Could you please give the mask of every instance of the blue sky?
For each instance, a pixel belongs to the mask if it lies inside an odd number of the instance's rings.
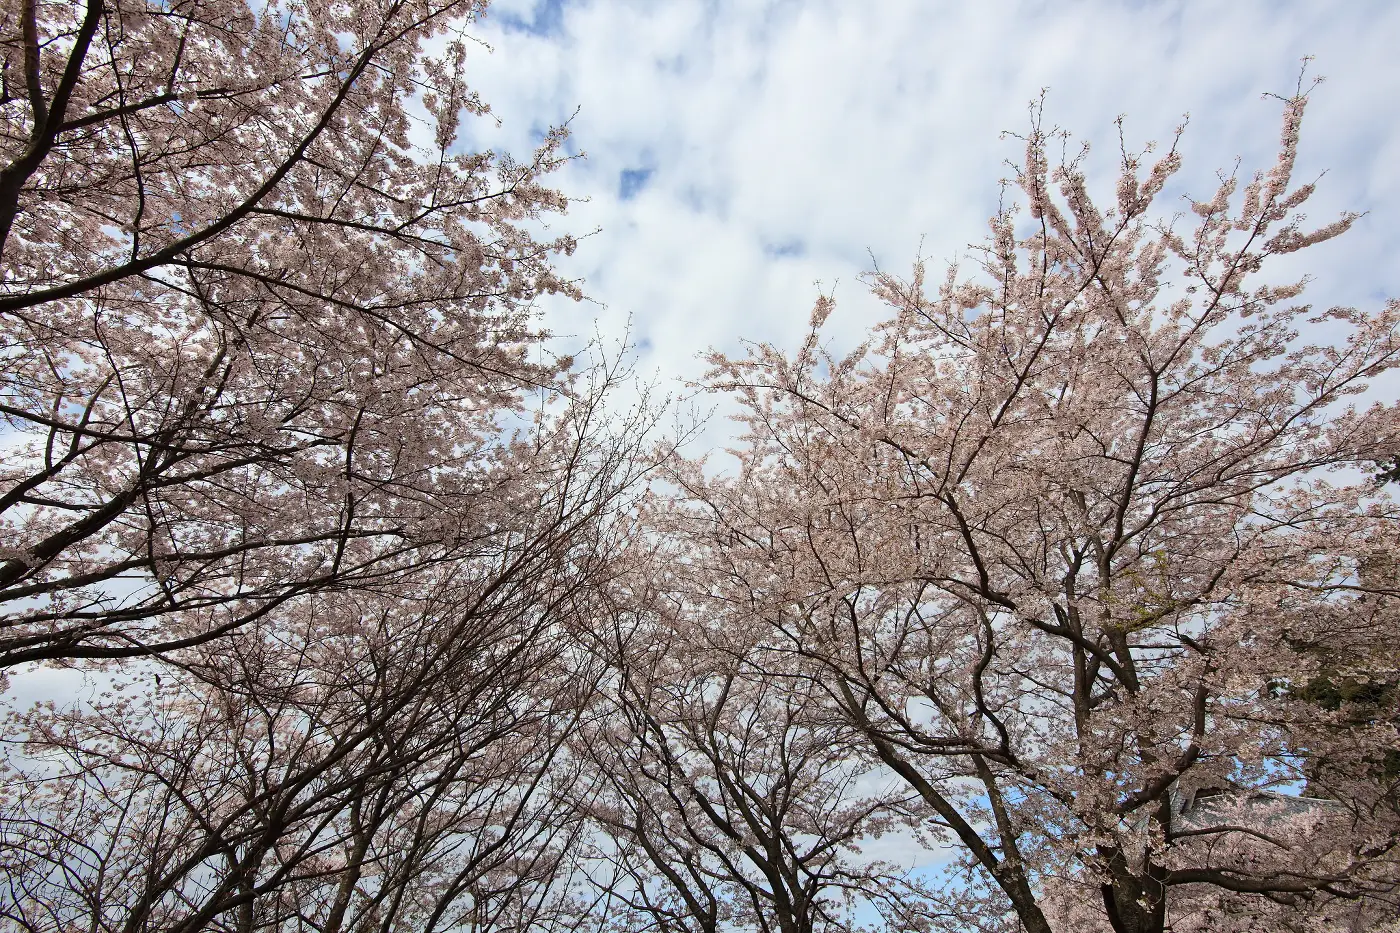
[[[818,289],[833,290],[839,305],[827,328],[837,342],[854,343],[881,314],[857,278],[876,261],[886,269],[905,271],[920,251],[935,263],[957,258],[981,236],[1018,143],[999,134],[1028,127],[1027,102],[1048,87],[1047,120],[1096,145],[1090,179],[1111,196],[1117,143],[1113,119],[1123,113],[1129,143],[1166,139],[1189,110],[1179,190],[1203,195],[1238,157],[1246,174],[1269,164],[1277,145],[1279,104],[1261,95],[1292,89],[1304,54],[1328,80],[1313,94],[1297,176],[1306,179],[1327,171],[1308,212],[1319,223],[1346,209],[1369,212],[1346,237],[1300,255],[1297,269],[1313,275],[1312,302],[1367,307],[1400,290],[1400,61],[1390,44],[1400,35],[1400,5],[1395,2],[1235,0],[1229,3],[855,0],[498,0],[472,32],[490,46],[472,52],[472,81],[503,123],[495,130],[480,121],[472,142],[526,153],[540,128],[573,117],[574,144],[589,155],[557,177],[566,193],[588,199],[555,225],[580,233],[600,228],[565,265],[598,304],[547,306],[550,325],[565,334],[620,333],[630,319],[643,371],[657,371],[663,384],[698,375],[697,353],[710,345],[733,350],[741,337],[796,344]]]

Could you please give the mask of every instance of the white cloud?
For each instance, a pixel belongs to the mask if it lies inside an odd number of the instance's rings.
[[[1185,111],[1190,111],[1183,188],[1200,195],[1240,156],[1245,172],[1268,164],[1276,147],[1279,105],[1260,94],[1290,90],[1306,53],[1330,80],[1313,96],[1299,166],[1301,177],[1329,170],[1310,211],[1320,221],[1346,209],[1370,211],[1351,234],[1299,257],[1315,281],[1309,297],[1319,304],[1373,305],[1400,292],[1396,256],[1400,224],[1400,68],[1388,40],[1400,34],[1400,4],[1246,1],[1228,3],[1101,2],[739,2],[735,0],[499,0],[476,31],[496,51],[475,56],[475,83],[505,123],[497,133],[481,128],[475,143],[526,151],[534,132],[575,112],[575,141],[590,154],[558,180],[569,194],[589,197],[566,222],[579,231],[601,228],[566,266],[602,304],[601,328],[616,333],[630,316],[644,369],[657,367],[664,381],[698,375],[696,353],[711,345],[734,350],[740,338],[796,342],[821,280],[841,304],[829,327],[839,341],[854,342],[879,312],[856,279],[876,258],[883,267],[902,272],[920,249],[933,260],[954,259],[982,233],[1017,143],[998,134],[1027,128],[1027,101],[1049,86],[1047,119],[1095,143],[1098,189],[1111,192],[1116,140],[1112,119],[1126,113],[1129,143],[1167,139]],[[588,304],[549,307],[554,328],[586,336],[599,309]]]

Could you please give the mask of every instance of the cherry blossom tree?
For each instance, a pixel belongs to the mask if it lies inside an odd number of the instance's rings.
[[[1180,164],[1175,144],[1152,164],[1125,146],[1111,208],[1089,196],[1085,155],[1034,117],[1014,183],[1025,206],[999,209],[971,276],[870,277],[891,314],[853,354],[835,356],[821,341],[832,301],[821,299],[797,354],[758,344],[738,360],[715,354],[707,384],[745,406],[738,472],[722,475],[649,446],[650,409],[609,416],[621,371],[551,356],[531,306],[540,294],[580,295],[550,264],[576,244],[546,226],[569,202],[544,181],[568,157],[564,128],[551,130],[527,162],[472,150],[469,120],[490,115],[465,82],[471,26],[486,0],[84,0],[12,0],[0,10],[0,669],[39,664],[77,665],[100,675],[104,693],[9,712],[0,731],[0,917],[25,931],[230,931],[827,930],[856,925],[863,904],[895,930],[1346,929],[1400,912],[1395,649],[1400,603],[1392,556],[1400,512],[1384,483],[1400,454],[1400,408],[1355,399],[1400,360],[1400,307],[1315,311],[1267,265],[1345,232],[1354,215],[1310,229],[1300,211],[1314,189],[1292,179],[1307,92],[1286,98],[1279,159],[1250,180],[1226,175],[1187,233],[1152,212]],[[941,889],[860,851],[891,831],[961,854]],[[645,491],[663,459],[676,495]]]
[[[506,428],[530,398],[557,398],[568,362],[544,354],[529,303],[542,293],[579,294],[548,262],[575,242],[566,236],[540,241],[544,215],[565,210],[568,200],[541,182],[564,158],[564,130],[553,130],[526,164],[463,145],[464,119],[489,113],[464,80],[470,24],[483,0],[356,0],[347,3],[93,0],[84,4],[17,0],[0,17],[4,81],[0,112],[0,411],[5,423],[0,505],[5,544],[0,565],[0,669],[27,662],[132,657],[190,647],[239,629],[308,594],[330,590],[399,591],[413,574],[474,555],[479,516],[508,506],[510,477],[526,466]]]
[[[78,705],[46,704],[11,713],[4,723],[5,766],[0,778],[0,916],[20,930],[59,932],[78,924],[100,931],[505,931],[579,929],[590,901],[579,899],[577,844],[585,825],[574,801],[591,777],[568,744],[582,719],[596,715],[601,666],[586,637],[595,617],[609,612],[614,577],[638,525],[624,516],[648,466],[646,409],[603,436],[595,428],[611,384],[602,379],[573,407],[538,432],[535,464],[550,464],[550,475],[521,475],[532,494],[479,519],[492,530],[479,536],[475,555],[418,575],[412,590],[383,595],[340,589],[303,596],[219,639],[164,655],[159,665],[125,666],[109,690]]]
[[[894,774],[923,802],[927,822],[961,850],[966,875],[942,891],[957,925],[1034,931],[1101,927],[1123,933],[1170,930],[1216,892],[1284,929],[1284,916],[1325,929],[1332,903],[1366,904],[1372,918],[1396,912],[1398,824],[1375,769],[1397,745],[1395,717],[1360,715],[1357,703],[1319,704],[1303,696],[1321,677],[1346,677],[1392,650],[1400,631],[1400,591],[1376,568],[1400,539],[1400,510],[1368,474],[1400,446],[1400,413],[1394,405],[1355,406],[1354,397],[1400,361],[1400,307],[1314,310],[1299,299],[1305,283],[1265,280],[1276,259],[1342,234],[1355,215],[1310,229],[1299,210],[1315,189],[1292,178],[1307,92],[1282,100],[1283,136],[1276,164],[1247,180],[1226,174],[1212,197],[1191,203],[1195,228],[1153,219],[1153,204],[1181,165],[1175,143],[1153,162],[1123,146],[1117,192],[1106,207],[1089,195],[1085,154],[1034,116],[1014,185],[1024,205],[999,209],[969,278],[955,268],[932,288],[921,263],[908,281],[877,271],[870,284],[892,313],[852,354],[832,355],[820,337],[833,301],[817,301],[809,337],[795,355],[761,343],[740,359],[714,354],[708,386],[737,396],[744,430],[736,471],[716,474],[698,462],[676,466],[683,495],[660,527],[685,542],[696,570],[685,596],[691,618],[763,636],[758,646],[819,684],[867,759]],[[1327,799],[1302,818],[1247,813],[1252,801],[1290,801],[1302,785]],[[1182,795],[1219,793],[1246,809],[1192,822],[1182,817]]]
[[[9,711],[0,728],[0,910],[5,924],[32,931],[353,930],[508,930],[578,928],[575,840],[583,823],[572,802],[583,770],[565,742],[596,701],[597,659],[585,649],[590,618],[605,611],[636,525],[630,503],[651,466],[649,408],[615,412],[621,370],[613,361],[580,368],[550,353],[531,306],[542,293],[580,294],[550,264],[575,241],[547,235],[546,218],[569,204],[542,180],[566,158],[564,129],[551,130],[527,163],[472,150],[461,133],[488,109],[465,85],[468,33],[482,0],[356,0],[346,3],[102,0],[76,4],[23,0],[0,12],[0,413],[5,419],[0,477],[0,669],[58,663],[92,674],[100,692]]]
[[[674,604],[675,583],[655,582],[632,590],[662,594],[649,612],[625,614],[600,647],[612,670],[604,677],[607,713],[580,730],[575,739],[595,775],[578,807],[596,829],[588,859],[589,878],[606,897],[604,912],[619,917],[612,929],[710,933],[725,930],[800,933],[854,929],[859,912],[894,918],[917,915],[923,900],[919,886],[904,869],[861,851],[891,830],[910,830],[909,794],[863,760],[814,684],[757,663],[735,632],[685,624],[665,610]]]

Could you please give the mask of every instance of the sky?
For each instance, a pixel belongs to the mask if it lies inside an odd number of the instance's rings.
[[[565,194],[584,199],[552,227],[589,236],[561,267],[583,281],[589,303],[546,302],[542,311],[553,330],[579,339],[632,333],[639,370],[675,394],[705,369],[697,354],[711,347],[734,353],[746,338],[797,348],[817,294],[834,293],[838,307],[826,329],[836,347],[854,345],[884,314],[859,277],[875,267],[904,274],[922,252],[933,276],[982,237],[1020,144],[1002,134],[1029,128],[1028,103],[1046,89],[1045,119],[1095,146],[1088,165],[1091,188],[1111,199],[1119,149],[1114,119],[1123,114],[1129,145],[1168,140],[1186,113],[1185,165],[1162,213],[1188,210],[1180,196],[1213,194],[1217,172],[1239,162],[1243,178],[1270,165],[1277,148],[1281,104],[1263,95],[1293,90],[1304,55],[1315,56],[1308,73],[1328,78],[1312,95],[1296,179],[1309,181],[1326,172],[1307,213],[1319,225],[1345,210],[1368,212],[1347,236],[1299,255],[1295,268],[1314,277],[1307,298],[1318,305],[1377,307],[1400,288],[1400,55],[1400,5],[1390,0],[1177,2],[845,0],[497,0],[471,32],[484,44],[469,53],[469,78],[501,122],[477,121],[466,142],[526,155],[546,126],[571,120],[572,145],[587,154],[554,177]]]

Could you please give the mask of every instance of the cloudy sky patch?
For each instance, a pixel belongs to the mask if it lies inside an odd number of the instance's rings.
[[[1277,147],[1280,104],[1262,95],[1292,90],[1303,55],[1316,56],[1311,72],[1328,76],[1309,108],[1297,178],[1307,181],[1327,171],[1308,213],[1320,225],[1346,209],[1369,212],[1350,234],[1278,266],[1279,278],[1305,270],[1315,281],[1307,296],[1319,305],[1373,305],[1400,292],[1399,237],[1400,77],[1392,42],[1400,33],[1400,5],[1389,2],[971,2],[774,0],[499,0],[473,32],[494,50],[473,53],[473,82],[503,122],[497,131],[482,123],[471,142],[526,153],[543,125],[571,120],[575,145],[588,153],[557,179],[566,193],[585,198],[561,224],[575,233],[599,229],[565,265],[598,304],[547,304],[550,326],[565,334],[620,333],[630,319],[642,369],[669,380],[694,378],[703,368],[696,355],[710,345],[734,351],[742,338],[796,344],[819,289],[838,298],[828,329],[836,343],[854,344],[882,314],[858,278],[875,266],[903,273],[920,253],[936,264],[957,259],[980,237],[1021,144],[1001,134],[1029,128],[1028,104],[1047,88],[1045,120],[1095,144],[1089,165],[1093,189],[1111,197],[1117,165],[1116,116],[1124,114],[1128,145],[1168,141],[1186,112],[1185,168],[1160,204],[1164,213],[1186,210],[1182,194],[1205,195],[1239,158],[1243,176],[1270,164]]]

